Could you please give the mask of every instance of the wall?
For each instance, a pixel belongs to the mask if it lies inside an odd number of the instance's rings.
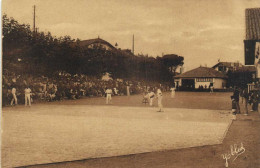
[[[207,78],[196,78],[195,81],[195,88],[199,88],[200,85],[204,86],[203,87],[204,89],[206,84],[208,89],[211,83],[213,83],[213,87],[216,89],[221,89],[223,88],[223,84],[222,84],[223,82],[225,87],[226,85],[226,81],[225,79],[213,78],[209,78],[211,79]],[[201,79],[208,79],[206,80],[202,81]],[[201,80],[198,80],[199,79]]]
[[[245,65],[254,65],[255,61],[255,43],[257,43],[253,40],[244,40],[244,44],[245,60]]]
[[[181,80],[182,79],[174,79],[175,85],[176,88],[177,84],[176,85],[177,81],[179,83],[179,87],[182,85]]]
[[[206,84],[208,89],[209,88],[210,82],[199,82],[195,81],[195,88],[198,89],[201,84],[203,87],[204,89]]]
[[[226,85],[226,80],[225,79],[215,78],[214,77],[213,87],[216,89],[222,89],[223,87],[223,82],[225,87]]]
[[[200,81],[202,80],[196,80],[198,79],[197,77],[195,80],[195,88],[198,89],[200,85],[202,85],[204,89],[206,84],[208,89],[210,85],[210,83],[213,83],[213,87],[216,89],[223,89],[223,82],[225,87],[226,85],[226,79],[214,78],[209,78],[211,79],[206,78],[207,79],[209,80]],[[175,79],[175,85],[179,80],[179,86],[181,86],[182,85],[181,80],[182,79]],[[206,79],[204,78],[199,78],[200,79]]]
[[[195,88],[199,88],[200,85],[204,86],[203,87],[204,89],[206,84],[207,88],[209,88],[211,82],[212,84],[213,82],[213,78],[196,78],[195,81]]]

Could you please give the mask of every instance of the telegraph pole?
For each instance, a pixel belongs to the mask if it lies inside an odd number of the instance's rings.
[[[132,48],[132,52],[134,56],[134,33],[133,35],[133,39]]]
[[[33,21],[33,32],[35,33],[36,32],[35,25],[35,14],[36,6],[34,4],[33,8],[34,8]]]

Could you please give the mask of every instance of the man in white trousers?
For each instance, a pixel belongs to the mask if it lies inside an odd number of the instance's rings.
[[[175,87],[173,87],[169,90],[171,90],[171,98],[174,98],[175,96]]]
[[[18,103],[17,101],[16,90],[15,86],[12,86],[12,91],[11,89],[12,97],[13,97],[10,104],[11,104],[12,107],[13,103],[14,101],[16,106]]]
[[[30,107],[31,105],[31,88],[30,90],[29,86],[27,86],[24,91],[25,93],[25,106],[29,105]]]
[[[156,112],[163,112],[162,97],[163,99],[162,94],[162,92],[160,88],[158,88],[157,91],[158,107],[160,109]]]
[[[152,88],[148,94],[149,100],[149,105],[152,106],[153,106],[153,100],[155,96],[155,94]]]
[[[107,104],[111,103],[112,97],[112,89],[107,88],[105,92],[106,94],[106,104]]]

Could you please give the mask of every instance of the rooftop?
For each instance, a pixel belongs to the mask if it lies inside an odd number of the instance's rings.
[[[242,65],[241,63],[237,62],[220,62],[218,63],[211,68],[216,68],[218,66],[224,66],[228,68],[232,68],[230,69],[237,72],[254,72],[256,71],[256,67],[253,65]]]
[[[79,45],[82,47],[91,45],[92,44],[98,43],[105,44],[114,49],[115,47],[108,42],[100,38],[95,38],[97,39],[92,39],[79,41]]]
[[[220,72],[215,70],[215,69],[207,67],[200,67],[196,68],[192,70],[186,72],[182,74],[175,76],[175,78],[194,78],[198,77],[209,78],[227,78],[227,76]]]
[[[217,64],[212,67],[213,68],[218,67],[216,66],[222,65],[229,68],[232,67],[242,67],[243,65],[241,63],[237,62],[218,62]]]
[[[248,8],[250,9],[246,9],[245,13],[246,21],[246,40],[260,40],[260,8]]]
[[[236,70],[236,72],[256,72],[256,67],[253,65],[248,66],[238,67]]]

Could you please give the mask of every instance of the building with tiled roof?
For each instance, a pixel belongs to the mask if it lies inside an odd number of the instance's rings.
[[[247,66],[243,66],[236,69],[237,72],[249,72],[255,74],[256,74],[256,67],[253,65],[245,65]]]
[[[242,72],[247,72],[256,73],[256,67],[253,65],[242,65],[241,63],[237,62],[218,62],[217,64],[212,67],[214,69],[225,74],[226,74],[230,71],[233,72],[237,71]]]
[[[217,64],[212,67],[214,69],[220,72],[227,73],[229,71],[233,71],[239,68],[239,67],[243,67],[243,66],[241,63],[237,62],[218,62]]]
[[[100,38],[95,38],[97,39],[92,39],[79,41],[73,44],[77,44],[76,43],[81,47],[92,48],[99,47],[103,48],[107,50],[112,50],[116,48],[108,42]]]
[[[255,58],[256,52],[256,43],[260,42],[260,8],[249,8],[251,9],[246,9],[245,14],[246,30],[246,34],[244,42],[245,54],[245,65],[254,65],[256,61],[255,62],[256,56]]]
[[[122,49],[118,48],[118,49],[108,42],[98,37],[99,38],[93,39],[84,40],[80,41],[77,41],[73,43],[72,42],[72,46],[76,46],[77,45],[83,48],[93,49],[96,48],[102,48],[106,50],[116,50],[122,54],[129,56],[134,56],[131,50],[129,49]],[[117,42],[116,45],[117,47]]]
[[[225,74],[218,71],[212,68],[206,67],[199,67],[192,70],[186,72],[182,74],[178,75],[174,77],[176,87],[181,87],[189,89],[187,90],[194,89],[199,89],[200,87],[201,86],[208,88],[211,86],[212,86],[216,89],[222,89],[226,87],[227,77]]]
[[[251,9],[246,9],[245,13],[246,21],[246,40],[259,40],[260,38],[260,8],[249,8]]]

